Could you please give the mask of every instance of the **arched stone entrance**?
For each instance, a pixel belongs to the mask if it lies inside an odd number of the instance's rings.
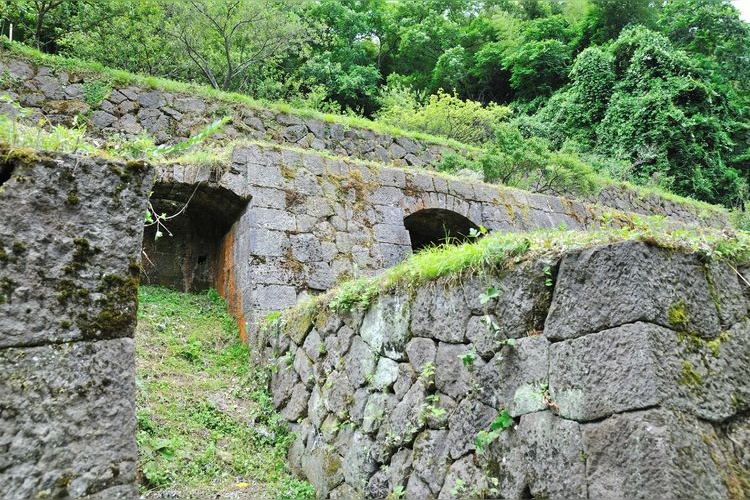
[[[462,243],[468,240],[472,229],[478,231],[480,227],[466,217],[454,211],[436,208],[427,208],[413,213],[404,218],[404,226],[409,232],[413,251],[418,251],[429,246],[447,243],[455,244]]]
[[[155,184],[151,199],[152,205],[157,214],[179,214],[165,222],[166,229],[160,238],[155,238],[157,226],[151,225],[145,228],[143,244],[143,283],[157,284],[185,291],[199,291],[214,287],[222,272],[222,242],[232,226],[243,212],[248,201],[224,187],[207,184],[195,184],[164,182]]]

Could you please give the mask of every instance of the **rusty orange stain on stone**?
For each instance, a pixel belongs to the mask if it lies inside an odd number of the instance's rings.
[[[227,303],[229,313],[234,317],[238,324],[240,336],[243,342],[247,342],[247,333],[240,291],[237,286],[235,275],[234,252],[234,228],[232,228],[223,239],[220,245],[218,269],[214,286]]]

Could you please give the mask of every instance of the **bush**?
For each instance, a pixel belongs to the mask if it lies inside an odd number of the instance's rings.
[[[487,182],[493,182],[538,192],[559,195],[578,195],[590,193],[597,187],[593,170],[581,160],[577,152],[565,150],[556,152],[550,150],[547,142],[538,137],[524,138],[518,128],[507,125],[498,129],[496,140],[487,154],[479,160]]]
[[[379,121],[407,130],[417,131],[450,138],[467,144],[480,145],[492,139],[498,126],[506,120],[511,113],[509,108],[495,104],[484,107],[478,102],[460,99],[456,94],[451,95],[441,90],[430,96],[424,105],[419,104],[417,93],[401,86],[390,87],[381,99],[382,107],[377,117]]]

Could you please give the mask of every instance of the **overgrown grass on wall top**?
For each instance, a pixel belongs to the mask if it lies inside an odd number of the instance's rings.
[[[475,242],[458,245],[441,245],[426,249],[412,256],[403,262],[375,277],[366,277],[346,282],[325,294],[312,299],[284,312],[280,320],[295,322],[301,316],[312,317],[327,310],[366,309],[379,295],[399,290],[413,291],[424,283],[446,276],[459,276],[463,273],[478,273],[488,269],[512,266],[537,259],[556,260],[565,253],[591,247],[627,241],[639,241],[665,248],[691,253],[699,253],[706,258],[728,262],[734,266],[750,261],[750,233],[738,230],[706,228],[700,229],[686,229],[670,226],[664,217],[647,217],[604,214],[602,221],[602,228],[592,231],[569,231],[564,228],[523,233],[510,233],[500,232],[489,235]]]

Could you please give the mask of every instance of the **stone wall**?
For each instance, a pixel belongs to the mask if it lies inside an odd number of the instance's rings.
[[[137,495],[135,483],[136,460],[134,390],[134,334],[143,215],[154,172],[142,164],[128,164],[57,154],[49,156],[25,151],[1,149],[0,156],[0,374],[0,497],[12,499],[77,497],[108,498],[132,498]]]
[[[97,74],[76,74],[47,67],[39,67],[10,54],[0,53],[0,92],[7,91],[13,99],[38,112],[29,118],[35,123],[42,115],[53,123],[70,124],[75,117],[87,117],[88,132],[100,138],[116,135],[131,137],[146,132],[159,143],[183,140],[196,134],[213,120],[229,115],[233,117],[232,123],[226,126],[219,138],[261,140],[311,150],[319,150],[337,156],[399,166],[428,166],[436,164],[446,152],[473,154],[467,150],[460,151],[454,148],[407,137],[378,133],[365,128],[350,127],[340,124],[212,98],[201,97],[193,93],[170,92],[132,85],[111,87]],[[726,214],[718,210],[697,207],[688,203],[665,198],[656,193],[639,193],[630,188],[612,184],[599,193],[585,197],[587,202],[601,204],[620,210],[649,215],[657,214],[719,226],[727,224]]]
[[[181,193],[181,199],[186,202],[196,185],[203,195],[196,210],[200,213],[235,213],[235,219],[205,223],[212,227],[220,225],[230,229],[220,231],[212,250],[206,250],[207,262],[215,262],[213,274],[206,279],[226,297],[236,297],[230,301],[243,325],[252,325],[267,312],[293,306],[301,298],[328,290],[336,283],[350,277],[375,273],[396,264],[412,253],[412,242],[425,234],[410,233],[405,219],[418,214],[417,229],[442,237],[452,229],[445,224],[452,218],[460,218],[470,227],[484,226],[491,231],[527,231],[543,228],[585,229],[598,226],[603,213],[610,212],[615,218],[632,216],[613,209],[440,175],[426,170],[404,169],[365,164],[282,148],[249,145],[235,149],[231,168],[220,174],[205,168],[174,165],[160,168],[154,193]],[[154,271],[148,279],[158,283],[186,284],[199,269],[196,246],[165,238],[155,244],[146,241],[146,269]],[[183,253],[164,254],[164,266],[148,264],[158,245],[169,245]],[[697,217],[682,213],[669,215],[670,223],[700,224]],[[227,206],[227,193],[246,203],[247,207],[217,210],[217,206]],[[467,233],[465,228],[451,235],[459,239]],[[231,239],[231,251],[219,243]],[[218,258],[218,248],[224,248]]]
[[[559,260],[527,262],[512,269],[449,277],[416,289],[414,295],[398,292],[382,296],[364,312],[326,313],[288,323],[279,330],[270,327],[265,357],[273,368],[271,387],[274,403],[298,436],[289,453],[289,464],[313,483],[322,498],[382,498],[390,492],[403,492],[406,498],[743,498],[750,493],[750,329],[747,288],[728,265],[707,262],[702,256],[666,250],[638,242],[625,242],[563,255]],[[478,297],[492,285],[501,295],[483,304]],[[504,431],[497,417],[507,415],[512,425]],[[486,327],[488,316],[497,328]]]
[[[0,88],[23,106],[37,110],[51,122],[69,125],[76,116],[87,116],[89,132],[104,138],[114,134],[131,138],[146,132],[159,143],[183,140],[195,135],[214,120],[228,115],[233,117],[232,123],[224,128],[223,138],[231,139],[240,138],[258,139],[315,150],[325,150],[335,155],[379,162],[418,166],[438,161],[445,151],[457,151],[449,147],[409,138],[380,133],[364,128],[355,128],[340,124],[232,102],[215,97],[209,98],[192,93],[163,91],[136,85],[110,86],[100,74],[77,74],[48,67],[40,67],[11,55],[0,53]]]

